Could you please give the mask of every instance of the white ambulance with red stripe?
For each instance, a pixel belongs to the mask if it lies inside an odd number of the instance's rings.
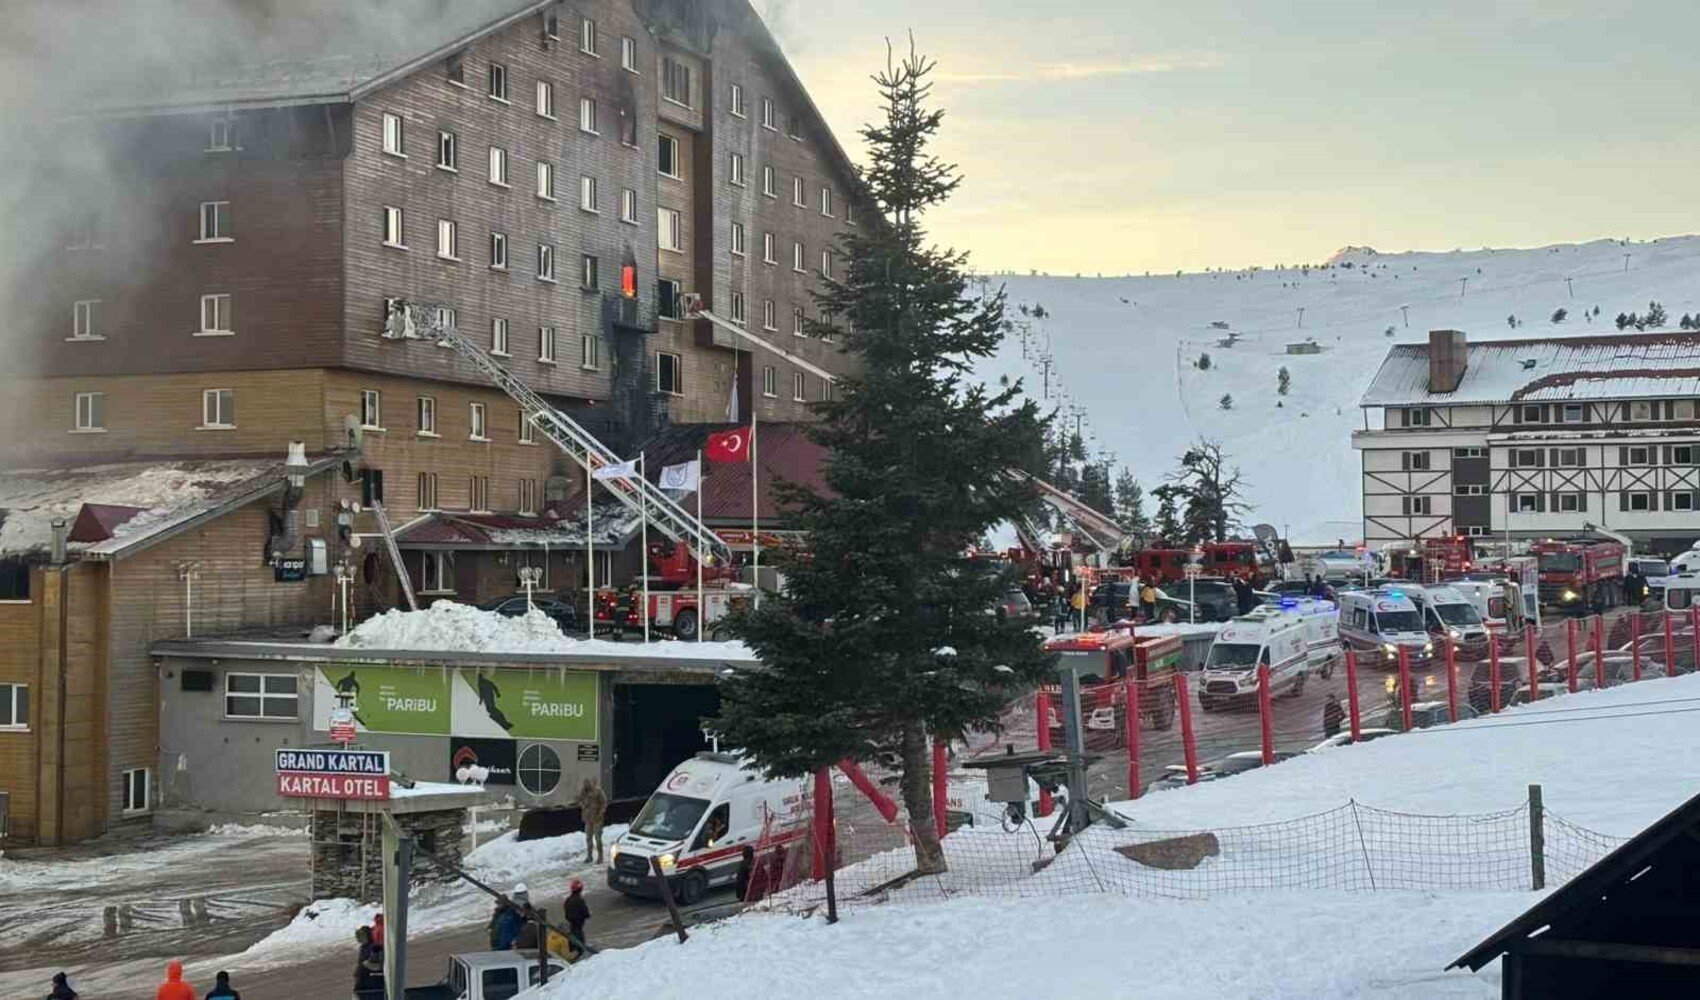
[[[745,846],[771,852],[777,847],[803,839],[809,816],[810,783],[808,779],[767,780],[761,771],[733,754],[702,752],[675,767],[648,800],[623,837],[609,849],[608,885],[631,896],[659,897],[652,860],[658,863],[678,901],[687,905],[699,901],[709,889],[734,883]]]

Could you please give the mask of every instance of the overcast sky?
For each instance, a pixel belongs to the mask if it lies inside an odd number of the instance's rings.
[[[996,0],[844,0],[820,7],[797,0],[757,0],[817,102],[853,156],[861,155],[855,129],[875,111],[867,74],[884,62],[886,35],[899,43],[912,28],[919,48],[938,59],[936,99],[948,111],[940,153],[960,166],[967,181],[932,223],[941,241],[972,252],[977,268],[1118,274],[1314,261],[1349,243],[1385,250],[1523,246],[1606,237],[1652,237],[1700,230],[1700,123],[1693,114],[1700,83],[1700,5],[1669,0],[1435,0],[1413,5],[1369,0],[1075,0],[1066,4]]]

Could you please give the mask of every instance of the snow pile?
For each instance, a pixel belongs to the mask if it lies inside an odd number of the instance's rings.
[[[1700,258],[1700,236],[1624,245],[1612,240],[1528,249],[1440,253],[1374,253],[1349,248],[1336,257],[1339,266],[1114,278],[990,275],[988,281],[1008,285],[1011,318],[1021,322],[1017,305],[1042,305],[1051,317],[1035,322],[1026,349],[1014,334],[980,372],[991,381],[1002,375],[1022,377],[1033,395],[1042,396],[1041,357],[1051,357],[1048,404],[1082,406],[1088,414],[1088,449],[1113,452],[1146,485],[1146,514],[1155,512],[1149,493],[1199,435],[1217,439],[1246,475],[1249,524],[1269,522],[1303,544],[1327,544],[1361,537],[1361,468],[1349,436],[1363,425],[1357,402],[1391,344],[1424,341],[1430,329],[1462,329],[1472,341],[1618,333],[1612,319],[1621,311],[1645,312],[1650,299],[1665,306],[1671,323],[1700,306],[1692,278]],[[1311,338],[1320,354],[1287,354],[1287,345]],[[1277,371],[1284,366],[1291,376],[1288,394],[1277,393]],[[1550,319],[1562,307],[1567,315],[1557,324]],[[1196,367],[1207,352],[1209,368]]]
[[[981,1000],[1030,1000],[1035,997],[1260,998],[1292,996],[1418,998],[1497,996],[1498,966],[1477,975],[1441,972],[1453,959],[1536,900],[1530,893],[1427,894],[1281,893],[1187,902],[1150,901],[1103,895],[1023,901],[1018,910],[987,900],[959,900],[935,906],[891,906],[855,911],[830,928],[821,920],[755,914],[694,930],[687,946],[662,937],[630,950],[604,952],[535,994],[539,998],[686,1000],[726,996],[806,996],[814,1000],[884,1000],[896,996],[966,996]]]
[[[641,657],[696,658],[753,662],[753,653],[742,642],[686,642],[666,640],[647,643],[572,639],[563,634],[554,621],[536,608],[517,618],[451,601],[439,601],[420,611],[396,609],[381,613],[355,627],[335,643],[338,647],[383,650],[421,650],[507,654],[572,654],[616,658]]]

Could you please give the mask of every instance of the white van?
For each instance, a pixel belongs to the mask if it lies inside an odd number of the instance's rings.
[[[1437,649],[1444,650],[1444,641],[1449,635],[1455,644],[1455,658],[1468,661],[1487,659],[1490,636],[1482,616],[1474,603],[1463,591],[1452,585],[1402,587],[1424,618],[1424,623]]]
[[[1343,662],[1344,647],[1338,634],[1338,606],[1331,600],[1311,597],[1282,597],[1274,607],[1281,612],[1297,616],[1303,624],[1310,670],[1325,680],[1330,678],[1336,665]]]
[[[766,831],[769,843],[802,841],[812,787],[809,779],[766,780],[761,771],[733,754],[702,752],[677,766],[654,792],[621,838],[609,850],[608,885],[631,896],[659,897],[652,874],[651,858],[657,858],[675,897],[685,905],[699,901],[710,888],[734,883],[745,846],[758,847]]]
[[[1423,617],[1408,596],[1399,587],[1382,587],[1371,590],[1345,592],[1340,599],[1339,633],[1342,640],[1358,654],[1360,664],[1397,667],[1400,648],[1407,649],[1411,665],[1426,664],[1433,655],[1434,648],[1424,624]]]
[[[1271,693],[1285,693],[1297,696],[1302,690],[1310,671],[1304,623],[1298,616],[1265,606],[1247,615],[1234,618],[1224,625],[1212,642],[1199,684],[1199,704],[1206,712],[1229,703],[1256,698],[1258,691],[1258,666],[1265,665],[1269,667]]]

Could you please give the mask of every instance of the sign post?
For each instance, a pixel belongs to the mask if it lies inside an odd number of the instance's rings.
[[[390,797],[390,760],[388,751],[279,748],[273,752],[278,794],[283,797],[375,801],[387,801]]]

